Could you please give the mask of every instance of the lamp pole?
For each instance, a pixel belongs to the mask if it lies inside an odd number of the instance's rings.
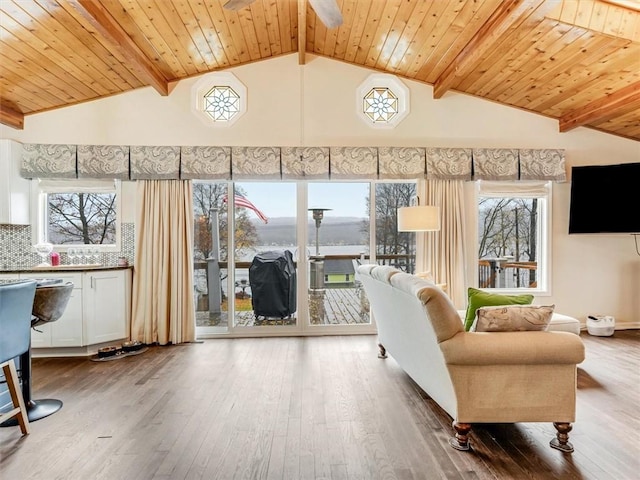
[[[315,221],[316,233],[315,244],[316,248],[315,255],[311,260],[310,265],[310,289],[313,291],[324,291],[324,264],[323,259],[320,255],[319,244],[319,230],[324,215],[324,211],[331,210],[327,208],[321,208],[317,207],[308,209],[312,212],[312,217]]]

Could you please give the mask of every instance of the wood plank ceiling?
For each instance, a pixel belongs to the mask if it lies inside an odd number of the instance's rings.
[[[317,18],[307,0],[259,0],[236,12],[222,8],[224,0],[0,0],[0,123],[23,129],[25,116],[151,85],[161,95],[169,95],[176,82],[199,74],[296,52],[301,64],[309,54],[327,57],[433,85],[435,97],[446,103],[448,91],[457,91],[556,119],[561,132],[582,125],[611,134],[640,141],[640,0],[626,0],[632,7],[619,7],[611,0],[432,0],[338,0],[345,21],[339,28],[327,29]]]

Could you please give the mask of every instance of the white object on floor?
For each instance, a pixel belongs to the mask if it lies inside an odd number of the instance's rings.
[[[611,316],[601,315],[597,315],[593,316],[588,316],[586,322],[588,334],[596,336],[609,336],[613,335],[615,328],[615,318]]]

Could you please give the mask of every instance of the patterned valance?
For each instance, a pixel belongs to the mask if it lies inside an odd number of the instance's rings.
[[[477,148],[473,150],[473,159],[474,179],[479,180],[517,180],[519,176],[519,158],[517,149],[501,149]]]
[[[232,147],[232,179],[249,179],[256,180],[281,179],[280,147]]]
[[[181,179],[218,180],[227,180],[231,179],[231,147],[203,146],[189,146],[187,147],[181,147],[181,161],[180,175]]]
[[[564,150],[543,149],[383,147],[299,147],[149,146],[105,146],[24,144],[21,174],[26,178],[56,178],[171,179],[230,180],[390,180],[394,179],[495,180],[515,180],[566,181]]]
[[[379,177],[386,179],[409,179],[424,178],[426,173],[425,166],[425,149],[418,147],[378,147]]]
[[[132,180],[143,179],[179,179],[180,165],[180,147],[172,146],[132,146],[130,152],[130,174]]]
[[[454,180],[471,180],[472,176],[472,150],[464,148],[428,148],[426,151],[426,164],[427,178],[431,179]]]
[[[378,152],[376,147],[330,147],[330,175],[332,179],[359,179],[372,180],[378,178]]]
[[[25,178],[77,178],[76,165],[77,149],[76,145],[56,144],[24,144],[21,166],[21,176]]]
[[[129,146],[107,146],[79,145],[77,148],[77,164],[78,178],[112,179],[129,180]]]
[[[282,147],[281,151],[282,173],[282,179],[295,179],[299,180],[310,179],[329,179],[329,172],[330,156],[328,147]]]
[[[529,149],[523,149],[519,151],[520,171],[520,180],[550,180],[560,182],[566,181],[565,159],[564,150],[550,149],[543,149],[539,150]]]

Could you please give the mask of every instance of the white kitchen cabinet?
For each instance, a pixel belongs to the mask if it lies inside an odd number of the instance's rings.
[[[34,356],[84,355],[94,353],[97,345],[109,342],[113,344],[129,338],[130,311],[131,307],[132,270],[128,268],[122,269],[99,268],[82,271],[35,271],[0,274],[0,281],[15,281],[23,279],[60,279],[64,282],[72,282],[75,286],[63,315],[56,321],[37,326],[37,330],[31,329],[31,344]]]
[[[38,326],[31,330],[31,342],[32,348],[60,347],[72,347],[84,345],[83,300],[82,296],[83,288],[83,273],[77,272],[62,273],[58,272],[48,273],[20,273],[20,279],[61,279],[63,283],[72,282],[74,286],[69,302],[62,316],[56,321]]]
[[[30,181],[20,176],[20,165],[22,153],[22,144],[9,139],[0,139],[0,224],[19,224],[26,225],[30,223]]]
[[[128,337],[127,320],[127,290],[129,279],[129,269],[123,270],[111,270],[86,272],[84,280],[83,293],[85,328],[85,335],[84,340],[87,345],[107,342]]]

